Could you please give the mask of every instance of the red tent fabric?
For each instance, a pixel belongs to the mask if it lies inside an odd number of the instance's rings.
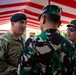
[[[39,23],[38,16],[40,15],[41,11],[41,10],[45,5],[50,4],[54,4],[62,7],[63,10],[61,19],[62,23],[61,26],[69,24],[70,21],[74,19],[76,19],[76,0],[0,0],[0,25],[6,24],[10,22],[9,20],[12,15],[17,12],[23,12],[27,15],[28,19],[27,27],[34,28],[35,29],[39,29]]]

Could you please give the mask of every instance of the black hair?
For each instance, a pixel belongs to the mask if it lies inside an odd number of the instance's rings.
[[[48,21],[51,22],[51,21],[55,23],[60,23],[60,17],[58,15],[52,14],[44,14]]]

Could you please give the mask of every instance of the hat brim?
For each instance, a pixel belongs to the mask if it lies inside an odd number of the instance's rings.
[[[72,24],[68,24],[67,27],[76,27],[76,25]]]

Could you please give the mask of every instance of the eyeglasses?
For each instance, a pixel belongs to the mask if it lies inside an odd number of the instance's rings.
[[[72,32],[74,32],[76,29],[75,27],[70,28],[69,26],[67,29],[68,30]]]

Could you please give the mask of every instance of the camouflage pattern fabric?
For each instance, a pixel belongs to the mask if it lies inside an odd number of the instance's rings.
[[[0,36],[0,75],[15,75],[16,71],[16,65],[18,61],[18,58],[23,47],[23,39],[21,40],[18,39],[13,35],[9,32],[7,33],[6,33]]]
[[[75,53],[76,51],[74,45],[71,43],[69,41],[59,34],[59,31],[55,29],[50,29],[45,31],[39,35],[32,38],[30,38],[26,41],[25,46],[26,47],[22,50],[18,63],[18,67],[17,71],[18,75],[76,75],[76,57]]]

